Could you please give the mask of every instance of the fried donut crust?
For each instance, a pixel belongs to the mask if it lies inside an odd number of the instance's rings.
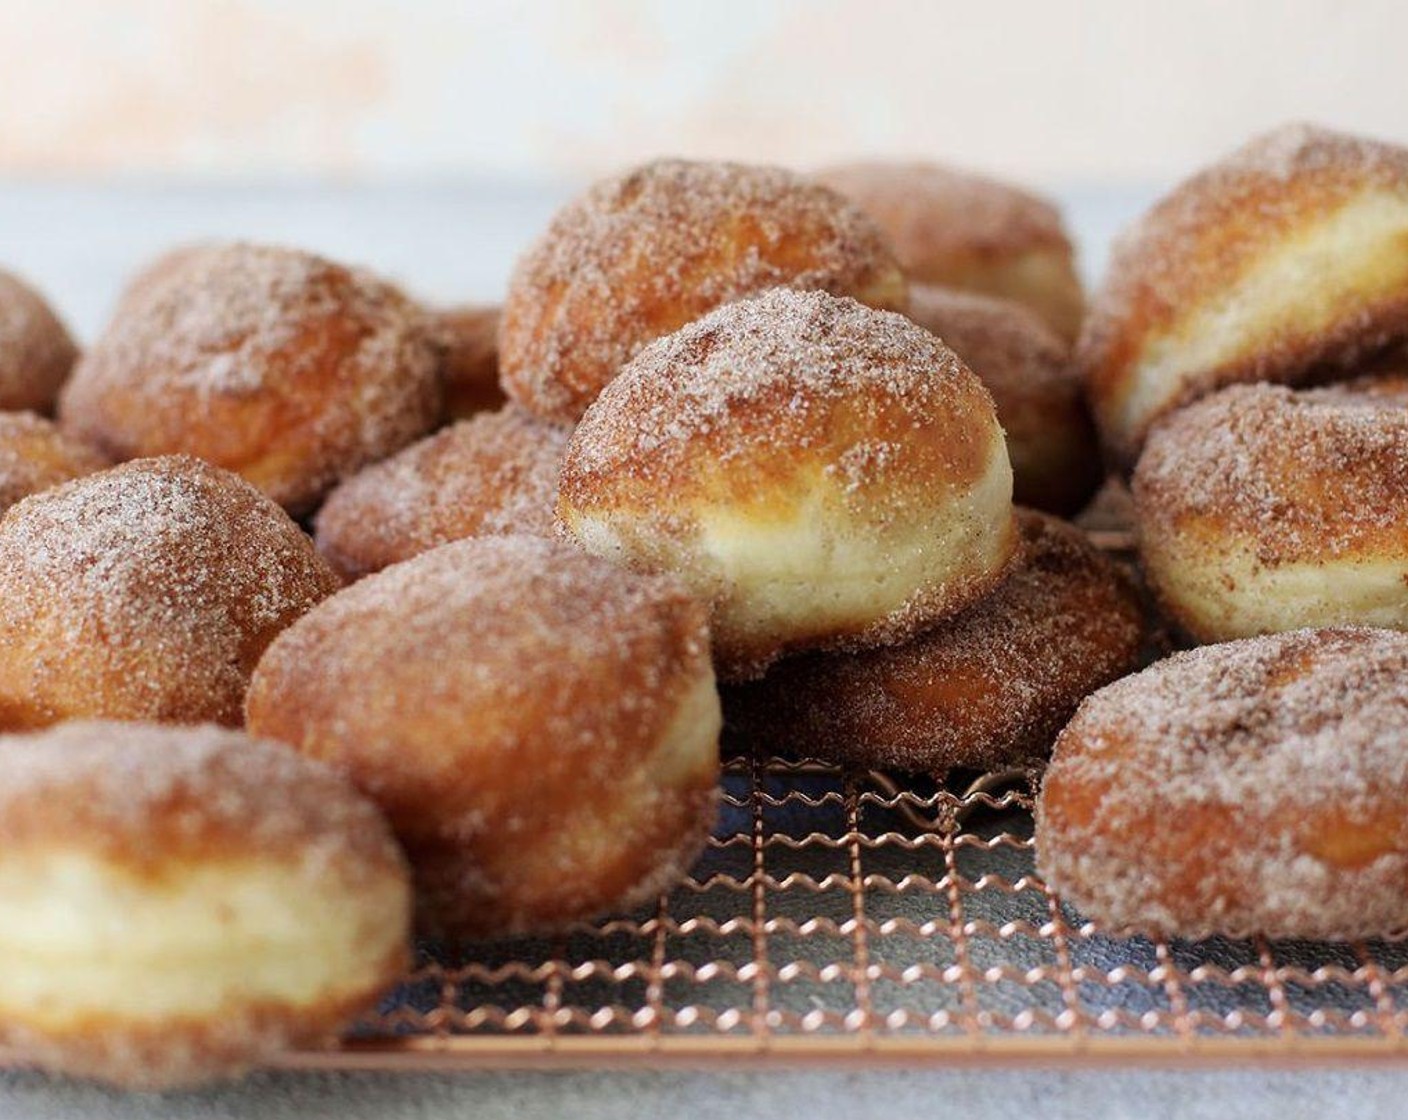
[[[709,659],[705,611],[674,578],[634,576],[560,542],[528,537],[500,537],[454,542],[368,577],[324,603],[273,643],[255,674],[246,705],[249,727],[341,768],[384,809],[407,851],[416,875],[419,925],[430,933],[497,937],[553,929],[609,911],[629,909],[677,881],[702,848],[716,809],[720,715]]]
[[[24,968],[25,981],[8,983],[0,1003],[0,1040],[47,1069],[140,1089],[177,1088],[237,1074],[289,1048],[327,1044],[402,975],[407,965],[411,901],[408,869],[381,815],[339,775],[278,745],[212,726],[177,728],[95,721],[70,723],[38,734],[5,737],[0,755],[0,878],[7,886],[0,907],[26,908],[5,921],[6,968]]]
[[[507,400],[500,385],[497,339],[501,309],[497,306],[471,305],[431,312],[428,317],[430,331],[440,350],[440,374],[447,418],[453,421],[501,409]]]
[[[1140,556],[1148,581],[1166,614],[1198,641],[1213,641],[1317,625],[1366,625],[1408,628],[1408,405],[1408,375],[1399,373],[1301,392],[1274,385],[1231,386],[1163,420],[1151,435],[1133,478]]]
[[[63,425],[116,460],[167,454],[192,454],[242,475],[296,515],[308,512],[337,480],[393,452],[433,428],[443,409],[434,348],[421,311],[395,288],[365,273],[292,249],[235,243],[177,249],[143,271],[121,298],[111,322],[65,386],[58,408]]]
[[[238,726],[248,677],[273,636],[341,584],[338,578],[284,511],[236,475],[192,458],[180,456],[134,461],[26,497],[0,518],[0,730],[25,730],[83,716],[189,723],[211,721]]]
[[[51,421],[30,412],[0,412],[0,514],[22,498],[79,477],[99,471],[111,464],[94,449],[66,435]]]
[[[1093,694],[1058,738],[1036,808],[1037,869],[1050,887],[1109,932],[1130,930],[1193,938],[1216,934],[1346,940],[1392,934],[1408,929],[1408,753],[1403,750],[1403,728],[1408,722],[1408,636],[1392,631],[1346,628],[1298,631],[1213,645],[1181,653]]]
[[[724,691],[726,724],[759,746],[862,767],[940,774],[954,768],[992,769],[1044,760],[1054,737],[1087,694],[1137,667],[1147,631],[1142,606],[1131,579],[1072,526],[1034,511],[1018,510],[1022,546],[1003,580],[984,600],[906,643],[862,652],[801,655],[775,665],[762,680]]]
[[[1303,125],[1289,125],[1260,137],[1176,188],[1118,240],[1104,283],[1094,299],[1076,351],[1102,436],[1112,459],[1126,470],[1133,466],[1151,424],[1160,417],[1227,384],[1262,381],[1297,384],[1352,375],[1366,357],[1408,334],[1408,149]]]
[[[994,586],[1015,549],[1009,462],[989,393],[949,348],[904,317],[826,295],[778,290],[722,308],[643,351],[597,400],[572,435],[560,480],[558,516],[566,531],[589,550],[641,571],[675,571],[711,606],[716,667],[725,681],[752,679],[783,654],[814,648],[863,648],[900,641],[961,609]]]
[[[60,388],[69,375],[78,356],[78,350],[67,328],[40,294],[17,276],[0,269],[0,410],[52,413]]]
[[[1084,311],[1084,294],[1075,268],[1074,249],[1057,207],[1048,200],[1017,187],[987,177],[932,163],[871,161],[841,165],[822,170],[814,176],[852,200],[877,221],[891,241],[903,270],[913,281],[975,292],[1014,301],[1034,311],[1067,343],[1077,337]]]
[[[599,183],[559,212],[538,242],[520,259],[509,285],[500,323],[499,350],[503,387],[512,399],[548,420],[573,423],[623,365],[646,344],[676,330],[722,304],[777,286],[830,291],[883,308],[903,310],[907,297],[905,281],[886,240],[871,220],[838,194],[789,171],[743,164],[660,160]]]

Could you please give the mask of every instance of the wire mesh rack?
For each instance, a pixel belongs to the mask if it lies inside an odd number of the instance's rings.
[[[749,750],[725,761],[723,811],[707,850],[686,881],[643,913],[580,927],[555,940],[420,946],[418,965],[401,988],[332,1052],[291,1055],[293,1066],[658,1065],[741,1061],[978,1062],[1141,1060],[1157,1061],[1401,1058],[1408,1054],[1408,947],[1398,941],[1344,944],[1108,937],[1049,891],[1034,871],[1032,845],[1033,775],[991,776],[962,786],[917,785]]]

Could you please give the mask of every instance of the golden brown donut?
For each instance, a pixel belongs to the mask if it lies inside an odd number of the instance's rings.
[[[497,340],[500,312],[498,306],[466,306],[429,313],[430,330],[440,347],[440,376],[444,394],[446,415],[452,420],[468,418],[482,412],[498,410],[504,405],[506,398],[500,385]]]
[[[521,259],[510,282],[499,330],[501,374],[507,395],[535,413],[560,422],[574,422],[622,366],[646,344],[681,327],[722,304],[775,286],[824,290],[884,308],[905,309],[905,281],[885,239],[870,219],[834,192],[783,169],[727,163],[660,160],[598,184],[558,213],[542,237]]]
[[[45,414],[51,413],[60,389],[78,357],[78,351],[67,329],[40,294],[15,275],[0,269],[0,410],[29,410]]]
[[[0,412],[0,514],[24,497],[75,478],[104,469],[110,464],[97,451],[66,435],[51,421],[29,412]]]
[[[1058,738],[1037,806],[1037,866],[1047,884],[1107,930],[1137,929],[1187,937],[1218,933],[1323,939],[1374,937],[1408,929],[1408,756],[1403,732],[1408,723],[1408,635],[1382,629],[1299,630],[1183,652],[1093,694]]]
[[[1015,547],[1010,466],[990,394],[950,349],[907,318],[821,293],[779,289],[719,309],[641,352],[589,409],[570,441],[560,481],[558,515],[566,530],[589,551],[642,571],[677,571],[699,597],[711,603],[715,658],[723,680],[749,680],[785,653],[813,648],[864,648],[903,640],[970,604],[996,584]]]
[[[902,268],[913,281],[973,291],[1018,302],[1033,310],[1068,342],[1077,336],[1084,310],[1084,295],[1075,267],[1073,245],[1055,204],[1020,188],[990,178],[931,163],[872,161],[835,166],[818,172],[815,177],[855,201],[878,222],[892,242]]]
[[[290,1049],[327,1044],[401,975],[407,964],[411,898],[406,865],[376,807],[336,774],[281,746],[215,727],[171,728],[139,723],[73,722],[43,732],[0,737],[0,1041],[49,1070],[144,1089],[186,1086],[236,1074]]]
[[[346,579],[355,579],[448,542],[475,536],[516,534],[552,535],[559,469],[571,429],[544,422],[511,404],[499,412],[483,413],[456,423],[347,479],[333,491],[315,519],[318,549]]]
[[[236,475],[187,456],[135,461],[46,490],[17,502],[0,520],[0,730],[29,729],[84,716],[186,723],[210,721],[238,726],[245,688],[255,663],[273,636],[339,585],[339,580],[284,511]]]
[[[62,394],[59,408],[63,425],[116,459],[185,452],[238,472],[295,514],[308,511],[340,478],[391,453],[428,431],[442,415],[435,350],[421,312],[394,288],[366,274],[296,250],[240,243],[179,249],[143,271],[121,299],[106,332],[80,362]]]
[[[1408,149],[1301,125],[1294,125],[1264,135],[1179,186],[1120,238],[1076,350],[1104,441],[1116,461],[1131,468],[1150,426],[1158,417],[1228,384],[1259,381],[1294,384],[1352,373],[1365,356],[1408,335],[1408,254],[1400,250],[1408,236]]]
[[[1069,346],[1033,312],[1014,302],[925,284],[912,284],[909,317],[948,344],[991,391],[1005,433],[1014,476],[1014,501],[1062,515],[1073,513],[1084,505],[1100,483],[1103,473],[1096,435],[1085,404],[1082,384],[1072,365]]]
[[[992,769],[1044,759],[1053,739],[1087,694],[1137,667],[1145,634],[1142,606],[1131,580],[1071,525],[1034,511],[1018,510],[1021,546],[1004,580],[993,591],[959,615],[902,644],[855,653],[808,654],[778,662],[762,680],[724,691],[726,723],[753,744],[866,768],[888,768],[908,772],[943,773],[953,768]]]
[[[1232,386],[1166,418],[1152,432],[1133,478],[1141,560],[1150,584],[1166,613],[1198,641],[1213,641],[1310,626],[1363,625],[1408,629],[1408,375],[1299,392],[1274,385]]]
[[[311,612],[274,642],[255,673],[246,704],[249,728],[340,767],[386,811],[411,860],[417,885],[419,925],[434,933],[495,937],[561,928],[574,921],[633,907],[670,887],[701,851],[715,812],[721,715],[709,659],[705,612],[673,578],[632,575],[559,542],[529,537],[497,537],[450,543],[358,582]]]

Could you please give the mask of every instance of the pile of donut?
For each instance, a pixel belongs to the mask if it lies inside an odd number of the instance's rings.
[[[181,246],[131,278],[99,339],[81,356],[46,303],[16,278],[0,284],[0,739],[0,1039],[53,1068],[138,1087],[194,1083],[332,1038],[403,974],[410,936],[485,938],[549,932],[641,904],[677,882],[703,847],[716,812],[721,737],[852,766],[934,775],[1046,764],[1036,834],[1041,874],[1109,927],[1352,938],[1408,927],[1408,611],[1408,365],[1408,150],[1297,126],[1262,138],[1176,189],[1125,237],[1088,314],[1059,212],[1025,190],[933,165],[859,164],[812,175],[727,163],[660,160],[598,183],[562,209],[518,263],[501,308],[426,309],[377,276],[292,249],[238,243]],[[1130,477],[1142,570],[1163,614],[1193,648],[1138,671],[1163,629],[1136,578],[1070,522],[1107,476]]]

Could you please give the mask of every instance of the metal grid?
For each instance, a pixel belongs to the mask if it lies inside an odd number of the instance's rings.
[[[292,1066],[363,1066],[680,1063],[749,1059],[845,1061],[1196,1060],[1381,1058],[1407,1055],[1408,947],[1399,942],[1336,944],[1219,940],[1197,941],[1107,937],[1055,897],[1035,875],[1031,858],[1033,776],[983,781],[963,789],[913,785],[751,751],[725,762],[723,813],[707,851],[685,883],[640,914],[581,927],[554,941],[422,946],[418,966],[400,990],[334,1052],[291,1056]]]

